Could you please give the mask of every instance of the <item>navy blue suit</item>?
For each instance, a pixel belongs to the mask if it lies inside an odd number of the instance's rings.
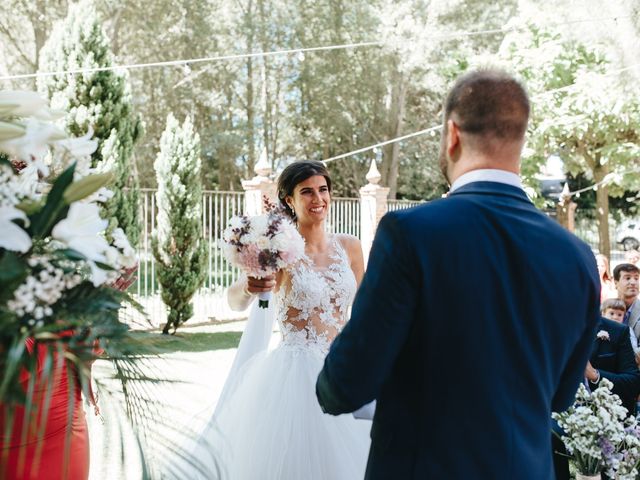
[[[324,411],[333,414],[348,413],[377,398],[377,408],[371,432],[372,442],[366,479],[502,479],[537,480],[553,478],[552,453],[550,443],[551,413],[571,406],[590,354],[599,319],[600,284],[594,256],[589,247],[535,208],[520,188],[493,182],[475,182],[462,187],[444,199],[411,209],[389,213],[381,221],[372,248],[365,277],[355,300],[351,320],[333,344],[317,383],[317,396]]]

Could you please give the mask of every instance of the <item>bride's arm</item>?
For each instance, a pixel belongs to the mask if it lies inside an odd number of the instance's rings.
[[[248,277],[242,273],[239,279],[230,286],[227,291],[227,300],[232,310],[237,311],[243,311],[247,309],[252,302],[255,295],[261,292],[267,292],[273,290],[280,284],[283,272],[279,272],[275,275],[268,276],[261,278]]]
[[[362,248],[360,240],[356,237],[349,235],[340,235],[339,240],[346,252],[350,262],[350,266],[356,279],[358,287],[360,286],[364,273],[364,261]]]
[[[230,286],[227,291],[227,300],[231,309],[235,311],[242,311],[247,309],[253,299],[253,295],[248,289],[248,278],[243,273],[239,279]]]

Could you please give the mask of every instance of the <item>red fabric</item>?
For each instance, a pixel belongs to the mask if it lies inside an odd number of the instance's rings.
[[[89,443],[87,425],[82,407],[81,390],[73,369],[67,367],[57,352],[53,351],[54,373],[49,411],[43,412],[46,397],[47,381],[41,377],[47,347],[39,345],[37,351],[38,371],[33,404],[38,407],[38,414],[32,413],[31,419],[25,419],[25,410],[21,407],[15,408],[12,434],[8,441],[4,436],[5,410],[0,406],[0,478],[20,480],[26,479],[51,480],[87,480],[89,472]],[[30,378],[25,371],[20,378],[26,390]],[[44,417],[46,424],[41,441],[37,437]],[[27,348],[31,354],[34,349],[33,339],[27,339]],[[23,428],[28,428],[26,441],[22,440]],[[71,408],[72,422],[66,423]],[[73,392],[70,396],[70,386]]]

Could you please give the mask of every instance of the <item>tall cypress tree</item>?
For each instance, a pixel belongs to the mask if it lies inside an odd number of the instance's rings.
[[[133,148],[142,133],[142,123],[132,110],[126,72],[109,70],[85,73],[57,74],[38,78],[38,89],[51,100],[52,108],[64,111],[66,115],[61,121],[69,132],[76,136],[84,135],[91,128],[99,145],[92,157],[92,166],[113,171],[116,178],[113,188],[114,196],[106,205],[106,215],[112,223],[111,227],[120,226],[126,233],[132,245],[137,245],[140,234],[140,226],[138,218],[139,191],[132,158]],[[42,49],[40,70],[44,72],[55,72],[91,68],[112,67],[113,58],[107,38],[96,16],[96,8],[90,0],[69,7],[69,15],[55,26],[51,36]]]
[[[202,286],[205,275],[206,249],[203,239],[201,201],[202,195],[200,139],[188,117],[181,127],[172,114],[168,115],[166,128],[160,140],[160,150],[154,164],[158,187],[156,199],[158,209],[157,220],[157,230],[152,240],[153,253],[158,263],[158,280],[161,286],[162,299],[169,309],[168,320],[163,330],[166,335],[173,326],[173,332],[193,315],[191,300],[196,291]]]

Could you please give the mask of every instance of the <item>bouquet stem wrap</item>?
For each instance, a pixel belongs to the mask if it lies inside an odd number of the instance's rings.
[[[271,298],[272,297],[271,292],[261,292],[258,294],[259,300],[258,306],[261,308],[265,308],[265,309],[269,307],[269,302]]]

